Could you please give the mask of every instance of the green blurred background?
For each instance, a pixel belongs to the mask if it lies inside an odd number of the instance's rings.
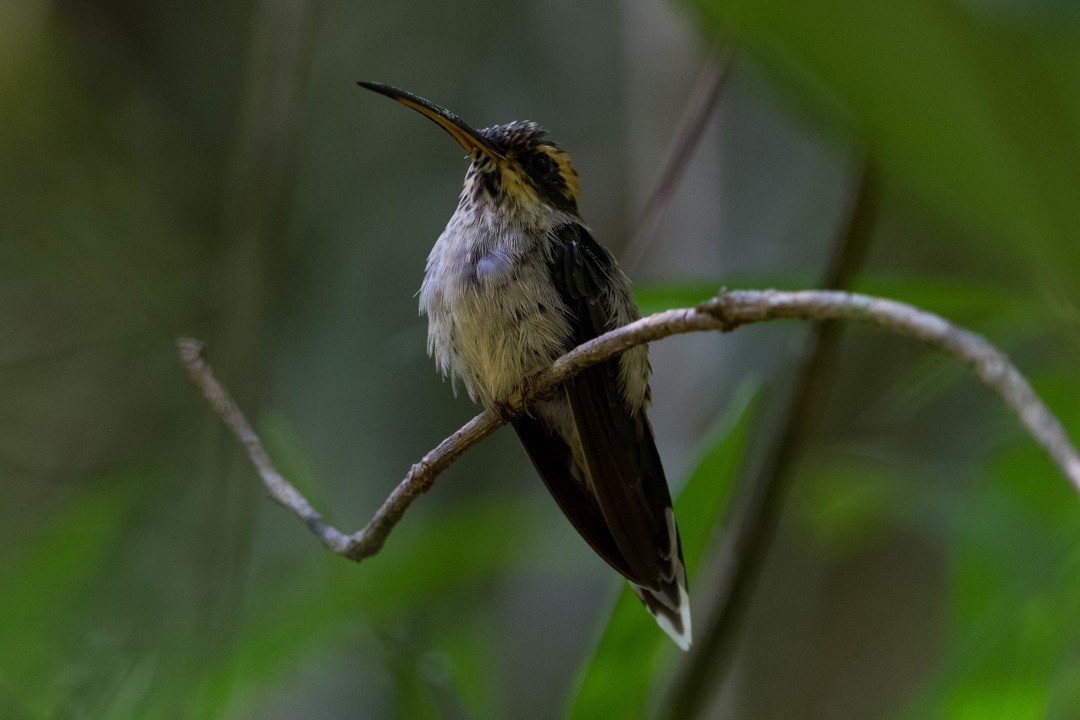
[[[250,413],[278,463],[334,524],[357,529],[416,459],[476,411],[436,376],[414,298],[428,249],[454,208],[465,168],[459,148],[427,121],[353,85],[362,78],[394,83],[447,106],[478,126],[524,118],[539,120],[572,153],[583,182],[582,210],[598,238],[621,253],[635,236],[653,239],[631,271],[646,310],[703,300],[720,287],[815,286],[841,232],[864,167],[877,179],[872,234],[855,287],[917,303],[979,331],[1011,354],[1075,438],[1080,436],[1080,6],[1068,0],[726,1],[360,3],[272,0],[236,3],[115,0],[5,0],[0,12],[0,718],[514,718],[667,716],[689,667],[709,667],[703,652],[682,656],[624,595],[621,581],[575,536],[505,430],[466,455],[413,507],[381,553],[358,567],[328,554],[293,517],[267,500],[245,458],[181,370],[172,342],[181,333],[205,339],[215,368]],[[728,659],[696,680],[697,716],[717,718],[1080,718],[1080,501],[1014,420],[961,366],[902,339],[851,326],[822,374],[825,401],[813,409],[772,543]],[[722,537],[740,488],[757,483],[789,404],[806,328],[787,324],[656,343],[653,424],[679,503],[688,556],[704,558],[691,580],[695,617],[705,622],[725,566]],[[729,78],[653,234],[640,229],[642,213],[716,46],[735,50]]]

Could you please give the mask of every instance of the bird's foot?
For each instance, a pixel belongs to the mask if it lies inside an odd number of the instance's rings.
[[[506,423],[510,423],[520,417],[525,413],[524,402],[524,397],[520,392],[516,392],[508,398],[494,401],[490,404],[490,409],[494,412]]]

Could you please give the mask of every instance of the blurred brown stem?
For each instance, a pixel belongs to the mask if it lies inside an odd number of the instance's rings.
[[[696,80],[676,131],[674,143],[659,180],[648,199],[642,217],[630,242],[622,253],[621,264],[624,270],[632,275],[655,238],[661,214],[676,189],[705,130],[707,121],[718,101],[732,66],[732,50],[724,46],[718,45],[713,48]]]
[[[721,544],[722,565],[710,585],[703,622],[691,654],[668,691],[672,717],[691,718],[700,716],[726,668],[739,628],[779,522],[780,514],[809,430],[820,411],[828,374],[840,337],[841,325],[835,321],[815,322],[807,335],[786,412],[764,463],[749,482]],[[839,232],[820,286],[831,291],[849,288],[863,264],[877,210],[878,190],[874,171],[867,164],[859,174],[843,227]]]
[[[817,320],[859,320],[896,333],[913,337],[966,363],[984,384],[998,394],[1080,494],[1080,457],[1057,420],[1006,356],[977,334],[957,326],[936,315],[901,302],[837,291],[722,290],[716,297],[695,307],[662,311],[609,332],[572,350],[530,381],[527,402],[542,395],[589,366],[616,355],[634,346],[677,334],[704,331],[729,332],[742,325],[780,319]],[[488,410],[475,417],[414,465],[365,527],[349,536],[327,524],[305,499],[274,467],[259,439],[225,387],[214,376],[203,355],[203,345],[195,339],[183,338],[177,340],[181,358],[194,381],[244,446],[272,497],[298,515],[329,549],[357,562],[377,552],[411,503],[430,488],[436,477],[463,453],[509,420]],[[521,412],[521,405],[506,413]]]

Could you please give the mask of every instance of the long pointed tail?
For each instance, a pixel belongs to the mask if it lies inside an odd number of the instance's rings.
[[[685,582],[685,574],[681,571],[675,582],[664,583],[658,591],[630,583],[635,592],[652,615],[662,630],[684,651],[688,651],[692,641],[692,635],[689,597]]]

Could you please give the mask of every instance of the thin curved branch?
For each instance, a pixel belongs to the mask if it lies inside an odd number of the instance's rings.
[[[525,403],[550,393],[556,386],[590,366],[638,345],[678,334],[703,331],[729,331],[746,324],[783,319],[816,320],[859,320],[914,338],[950,354],[967,364],[981,381],[998,394],[1080,494],[1080,457],[1061,425],[1006,356],[980,336],[933,314],[901,302],[852,293],[833,291],[722,290],[715,298],[695,307],[663,311],[611,331],[572,350],[530,381]],[[461,455],[521,411],[521,407],[512,408],[502,417],[491,411],[481,413],[423,457],[402,480],[364,528],[348,536],[330,525],[275,468],[254,431],[224,386],[214,376],[199,341],[183,337],[177,341],[181,358],[191,377],[244,446],[273,499],[296,513],[330,550],[357,562],[377,552],[411,503],[430,488],[436,477]]]

